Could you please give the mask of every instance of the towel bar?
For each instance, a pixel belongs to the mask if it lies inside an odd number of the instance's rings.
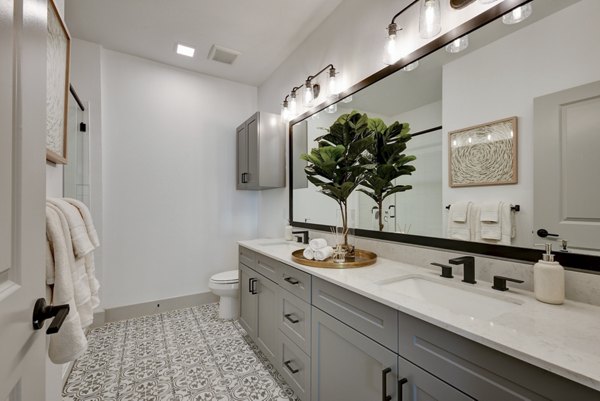
[[[520,210],[520,205],[513,205],[515,206],[511,206],[511,210],[515,212],[519,212]],[[445,208],[449,210],[451,206],[452,205],[447,205]]]

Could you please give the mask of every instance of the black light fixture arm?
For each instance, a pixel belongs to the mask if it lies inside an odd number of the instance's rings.
[[[390,24],[395,24],[395,21],[397,17],[398,17],[414,5],[420,1],[421,0],[414,0],[408,5],[396,14],[394,15]]]

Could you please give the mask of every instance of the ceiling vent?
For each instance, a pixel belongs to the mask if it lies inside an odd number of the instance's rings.
[[[208,55],[208,59],[227,64],[232,65],[237,58],[241,53],[235,50],[230,49],[222,47],[223,46],[213,45],[210,50]]]

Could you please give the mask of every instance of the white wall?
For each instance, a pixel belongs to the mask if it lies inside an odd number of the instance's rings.
[[[443,193],[444,205],[461,200],[481,201],[498,199],[521,205],[521,212],[517,213],[517,237],[512,244],[530,247],[534,241],[532,234],[533,224],[533,101],[536,97],[595,81],[600,79],[600,54],[588,50],[597,48],[597,41],[600,36],[600,28],[595,17],[600,14],[600,3],[596,0],[584,0],[537,22],[444,66],[443,77],[443,99],[460,99],[460,101],[443,101],[443,124],[445,133],[462,128],[513,116],[518,116],[518,157],[519,183],[515,185],[492,186],[465,188],[448,188],[448,174],[443,174]],[[443,141],[443,166],[447,172],[447,141]]]
[[[279,113],[283,98],[293,87],[304,82],[307,76],[316,72],[329,63],[333,63],[340,73],[340,77],[344,88],[352,85],[383,68],[383,53],[386,37],[386,28],[394,14],[401,10],[410,1],[386,0],[345,0],[282,64],[259,89],[259,109]],[[282,214],[287,214],[288,188],[275,190],[264,191],[260,196],[259,220],[261,224],[258,235],[266,237],[283,236]],[[442,33],[450,30],[498,3],[483,5],[477,2],[461,10],[450,10],[449,2],[443,1]],[[404,27],[403,35],[408,52],[421,46],[428,41],[418,38],[418,7],[413,7],[397,20]]]
[[[256,111],[257,88],[186,71],[105,49],[102,54],[102,147],[104,246],[104,304],[107,308],[209,291],[208,279],[216,272],[237,268],[237,240],[257,237],[257,209],[258,197],[255,191],[235,191],[235,127]]]

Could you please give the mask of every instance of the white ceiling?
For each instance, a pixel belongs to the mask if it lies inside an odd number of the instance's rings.
[[[73,37],[98,43],[107,48],[222,78],[257,86],[264,82],[269,76],[285,59],[339,4],[342,0],[161,0],[65,0],[65,10],[66,22]],[[232,66],[206,59],[213,44],[236,50],[242,53]],[[177,42],[196,48],[195,57],[191,59],[174,53]]]

